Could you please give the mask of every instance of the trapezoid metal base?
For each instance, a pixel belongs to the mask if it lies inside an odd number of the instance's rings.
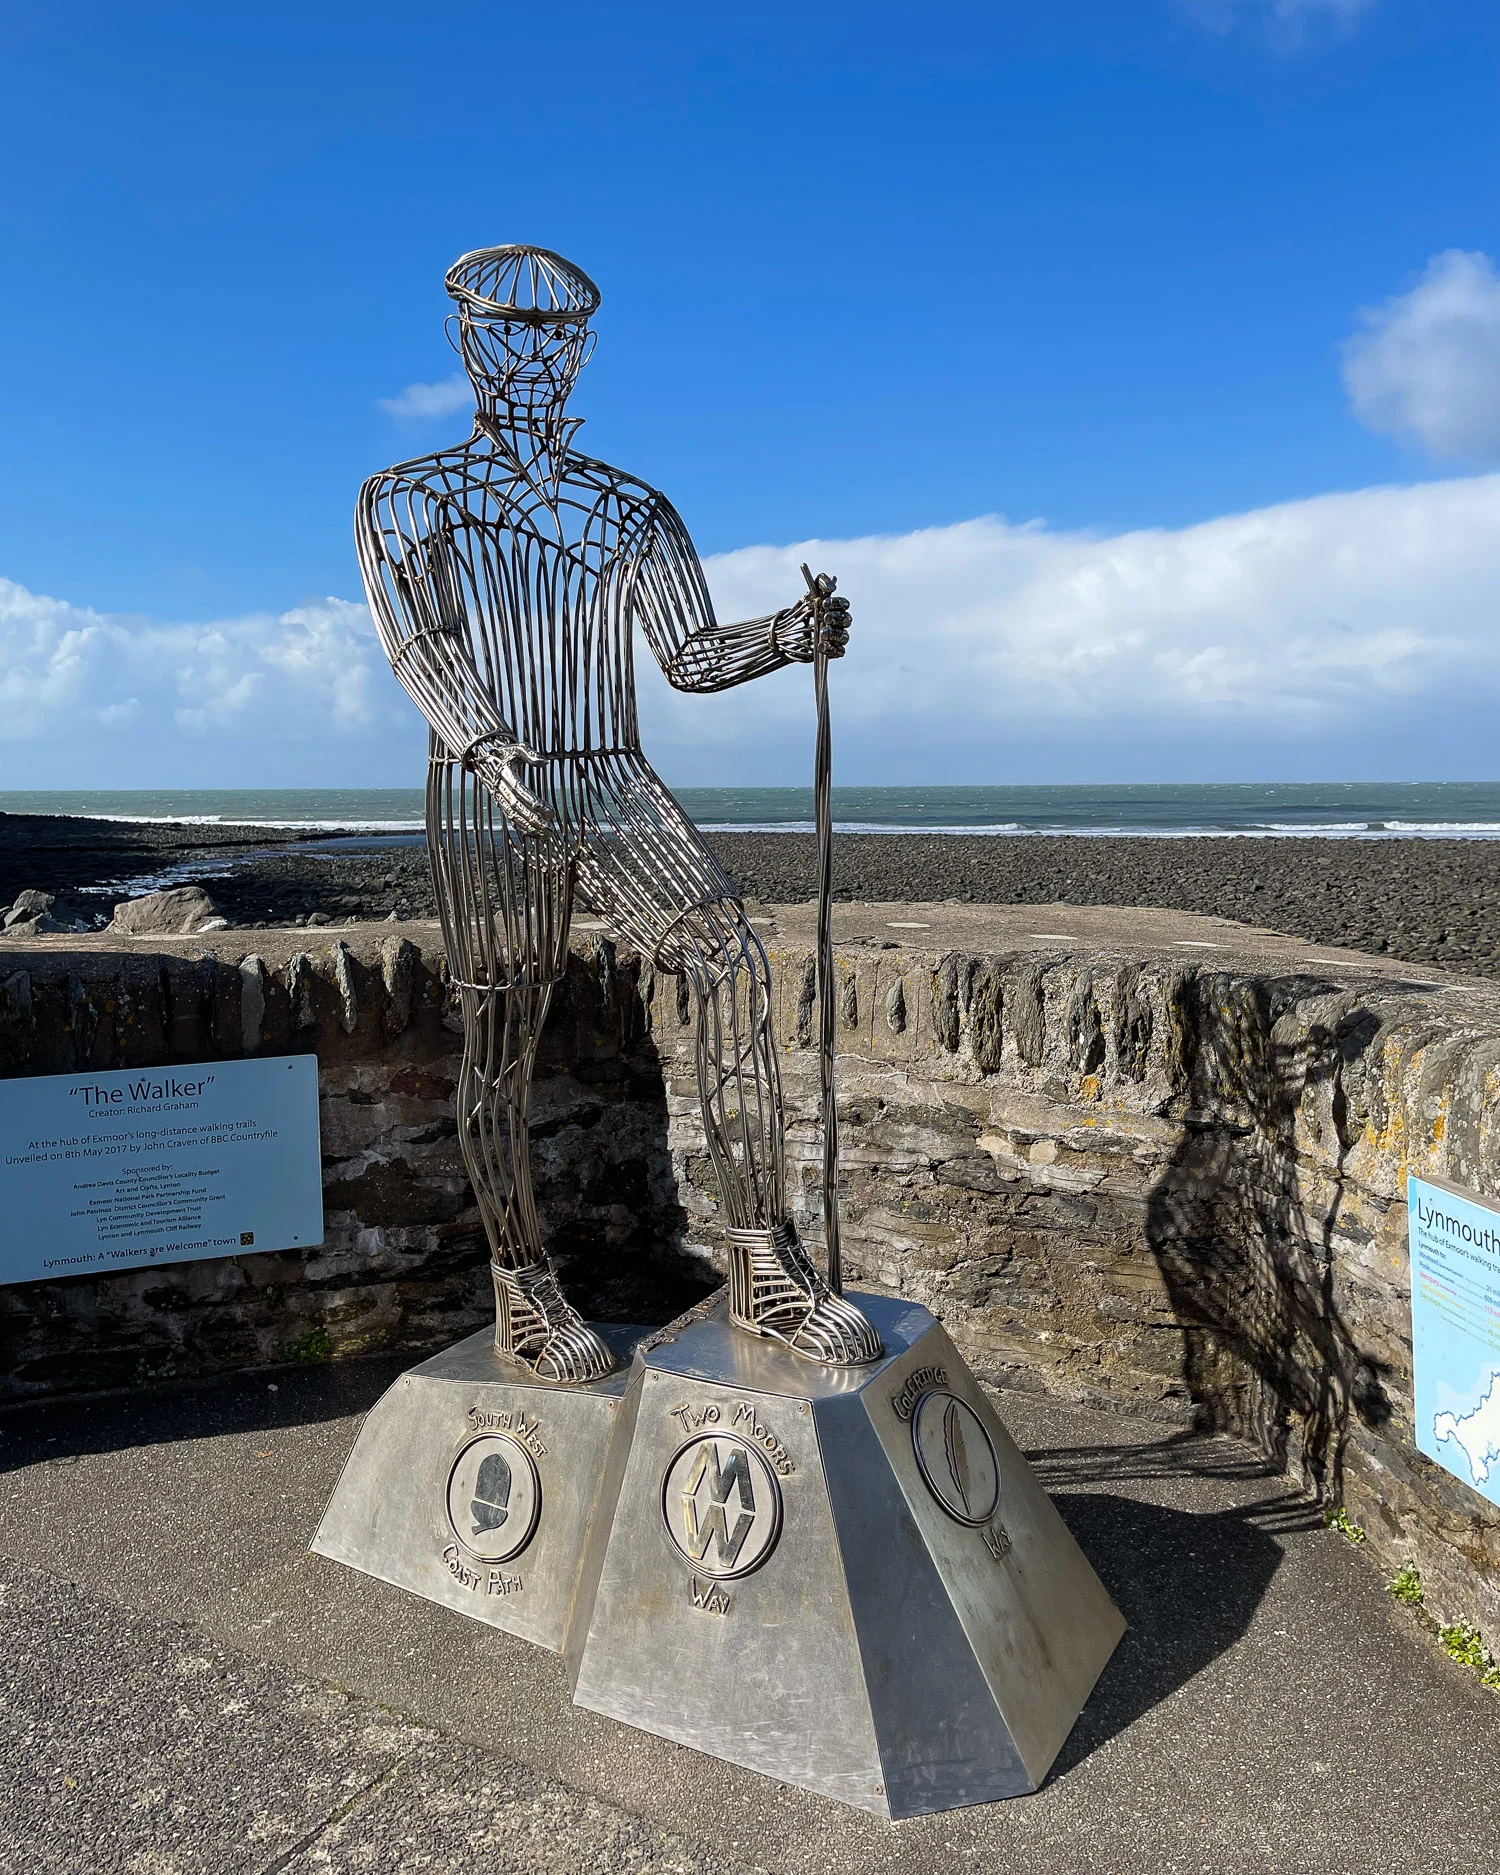
[[[603,1380],[565,1387],[540,1381],[495,1354],[492,1330],[479,1331],[402,1375],[368,1413],[311,1545],[316,1552],[555,1651],[564,1652],[571,1622],[587,1623],[588,1605],[577,1598],[580,1573],[591,1530],[608,1526],[630,1441],[630,1355],[648,1329],[595,1325],[622,1365]]]
[[[634,1361],[631,1447],[595,1586],[585,1581],[578,1602],[593,1609],[581,1651],[569,1650],[577,1705],[891,1819],[1022,1794],[1037,1789],[1125,1629],[1122,1618],[951,1341],[926,1309],[871,1295],[853,1297],[882,1335],[886,1356],[864,1368],[820,1368],[730,1327],[725,1306],[645,1345]]]

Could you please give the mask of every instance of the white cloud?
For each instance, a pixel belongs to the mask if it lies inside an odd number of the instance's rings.
[[[471,383],[465,373],[459,372],[448,378],[434,383],[412,383],[395,397],[378,399],[379,407],[390,416],[403,420],[429,420],[474,408],[474,395]]]
[[[1495,717],[1500,697],[1500,474],[1324,496],[1186,526],[1101,536],[986,518],[905,534],[741,549],[706,562],[722,619],[756,616],[790,602],[802,589],[801,560],[835,573],[855,609],[851,653],[833,673],[837,776],[848,781],[1432,778],[1492,775]],[[416,712],[391,678],[364,606],[333,598],[286,612],[192,625],[141,624],[72,606],[0,579],[0,786],[244,785],[418,784],[425,738]],[[804,782],[812,759],[811,678],[804,666],[714,698],[671,693],[638,648],[645,744],[669,778],[685,783]]]
[[[111,705],[98,695],[93,678],[107,649],[110,624],[99,614],[39,595],[0,578],[0,738],[67,733],[69,715],[76,713],[76,727],[81,730],[99,719],[100,709],[129,707],[124,698]]]
[[[1362,314],[1363,330],[1347,341],[1343,353],[1343,375],[1355,415],[1370,429],[1417,442],[1436,458],[1487,464],[1500,463],[1500,277],[1488,255],[1454,249],[1433,256],[1415,287]]]
[[[1257,21],[1270,27],[1275,35],[1285,41],[1299,43],[1309,29],[1320,24],[1329,24],[1341,28],[1350,28],[1376,4],[1376,0],[1180,0],[1184,10],[1202,25],[1216,32],[1227,34],[1243,21]]]
[[[219,767],[226,747],[235,747],[251,759],[261,750],[263,775],[273,785],[282,747],[357,742],[406,727],[404,713],[365,606],[335,598],[285,611],[201,624],[142,623],[78,608],[0,578],[0,741],[30,746],[31,755],[15,750],[6,765],[13,786],[23,786],[32,763],[75,760],[92,769],[146,746],[157,769],[175,754],[179,771]]]
[[[1453,761],[1493,766],[1488,728],[1476,725],[1478,758],[1466,750],[1456,717],[1447,744],[1379,747],[1408,708],[1487,712],[1500,695],[1500,475],[1319,497],[1198,524],[1099,537],[988,518],[901,536],[742,550],[713,558],[706,567],[722,617],[745,617],[788,603],[801,588],[800,561],[834,572],[855,607],[852,650],[834,679],[847,779],[1024,779],[1047,768],[1059,779],[1148,779],[1211,763],[1216,773],[1329,775],[1357,760],[1395,775],[1405,762],[1422,775]],[[729,779],[737,748],[754,764],[765,749],[810,749],[808,674],[797,670],[707,705],[650,684],[648,721],[694,780]]]

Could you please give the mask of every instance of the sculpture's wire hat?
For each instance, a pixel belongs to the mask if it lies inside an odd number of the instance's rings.
[[[472,251],[455,262],[445,276],[445,288],[466,320],[521,324],[550,330],[585,324],[600,304],[599,288],[579,267],[548,249],[522,244],[510,244]]]

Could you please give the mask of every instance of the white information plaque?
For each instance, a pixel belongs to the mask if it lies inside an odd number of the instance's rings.
[[[0,1284],[314,1245],[324,1238],[316,1057],[299,1055],[158,1068],[0,1080]]]
[[[1416,1439],[1419,1449],[1496,1505],[1500,1505],[1500,1206],[1462,1188],[1411,1176],[1408,1181]]]

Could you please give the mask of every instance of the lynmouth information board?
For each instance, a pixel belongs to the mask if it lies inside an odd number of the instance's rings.
[[[1412,1176],[1407,1179],[1412,1302],[1415,1429],[1419,1449],[1492,1503],[1500,1506],[1500,1206],[1460,1188]]]
[[[316,1056],[298,1055],[155,1068],[0,1080],[0,1283],[15,1283],[117,1269],[319,1245],[324,1239]]]

